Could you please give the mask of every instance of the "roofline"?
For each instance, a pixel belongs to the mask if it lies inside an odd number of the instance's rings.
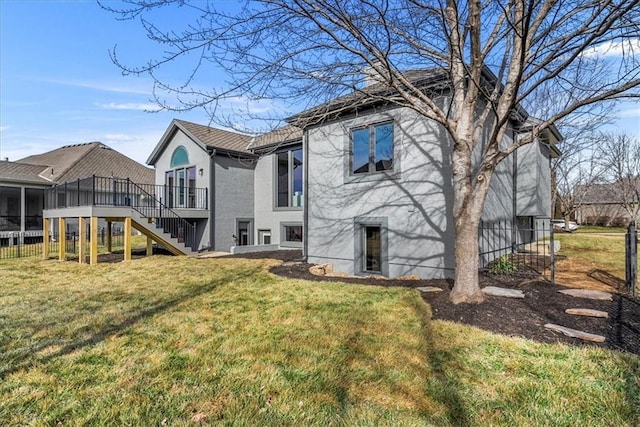
[[[0,184],[35,184],[43,186],[50,187],[56,185],[56,183],[52,181],[49,181],[43,178],[40,178],[44,180],[44,181],[31,180],[27,179],[21,179],[1,178],[0,176]]]
[[[343,115],[345,111],[337,111],[344,107],[339,105],[324,113],[322,117],[314,119],[314,123],[300,126],[299,122],[304,116],[308,116],[307,111],[313,111],[326,104],[333,102],[331,100],[284,119],[285,122],[304,129],[329,120],[334,120]],[[437,86],[444,81],[447,81],[446,70],[440,69],[441,72],[437,74],[424,79],[425,80],[417,79],[414,85],[419,89],[424,89]],[[510,118],[523,124],[530,115],[519,103],[513,109]],[[493,85],[499,84],[502,88],[502,83],[498,81],[497,77],[487,66],[483,66],[480,78]],[[372,99],[371,101],[358,106],[354,106],[349,112],[358,111],[365,111],[374,108],[381,103],[388,102],[384,99]],[[395,104],[391,108],[400,108],[405,105]],[[450,86],[446,90],[451,91]],[[333,114],[331,119],[327,118]],[[428,69],[423,70],[428,72]],[[343,95],[348,96],[349,94]]]
[[[219,148],[211,146],[206,146],[206,151],[211,155],[216,154],[225,154],[240,157],[244,157],[248,159],[255,159],[260,157],[253,153],[228,149],[224,148]]]
[[[251,147],[250,149],[255,152],[259,152],[267,150],[270,150],[275,147],[285,146],[289,146],[298,144],[302,144],[302,137],[296,137],[298,138],[285,139],[285,140],[272,143],[268,144],[261,145],[257,147]]]
[[[205,151],[207,151],[207,146],[204,144],[196,137],[187,130],[178,120],[174,118],[167,128],[160,140],[156,145],[146,161],[146,165],[155,166],[155,163],[164,149],[168,144],[176,129],[178,129],[185,133],[191,140],[199,146]]]

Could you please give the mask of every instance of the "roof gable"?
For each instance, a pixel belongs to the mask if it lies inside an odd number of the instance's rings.
[[[44,171],[45,166],[24,163],[20,162],[4,161],[0,161],[0,181],[22,183],[31,183],[35,184],[52,185],[51,181],[44,178],[39,175]]]
[[[251,151],[248,148],[252,138],[251,136],[231,131],[211,127],[181,120],[173,119],[171,123],[147,160],[147,164],[154,165],[165,149],[173,137],[176,131],[180,130],[204,150],[218,150],[227,151],[250,155]]]

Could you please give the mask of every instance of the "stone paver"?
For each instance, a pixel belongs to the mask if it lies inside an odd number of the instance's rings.
[[[602,336],[581,331],[573,329],[559,325],[549,323],[544,325],[545,328],[558,332],[562,333],[567,336],[581,339],[585,341],[598,342],[604,342],[606,338]]]
[[[481,290],[485,295],[498,296],[512,298],[525,298],[524,292],[520,290],[503,288],[491,286],[486,287]]]
[[[441,292],[443,291],[442,288],[430,286],[425,286],[427,287],[417,287],[416,289],[420,291],[421,292],[427,293],[434,292]]]
[[[568,289],[559,291],[558,292],[572,296],[577,297],[598,300],[605,300],[612,301],[612,294],[607,292],[585,289]]]
[[[594,317],[601,318],[608,318],[609,316],[608,312],[598,310],[582,308],[569,308],[564,311],[568,314],[582,316]]]

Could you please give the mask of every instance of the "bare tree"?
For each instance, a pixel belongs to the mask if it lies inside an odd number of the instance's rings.
[[[279,0],[247,1],[242,7],[229,3],[187,2],[183,0],[127,0],[120,10],[111,3],[102,6],[119,13],[122,18],[139,18],[149,37],[165,46],[165,54],[137,68],[119,62],[118,51],[112,51],[113,59],[127,73],[151,75],[155,80],[156,101],[165,108],[206,108],[214,121],[229,118],[218,108],[225,99],[259,100],[270,99],[290,112],[350,92],[361,92],[365,98],[408,108],[440,124],[453,143],[451,152],[455,200],[453,209],[456,244],[455,285],[450,297],[454,303],[483,301],[478,281],[478,226],[493,173],[499,163],[557,121],[600,102],[639,97],[640,69],[635,45],[639,33],[640,11],[639,0],[514,0],[464,1],[444,0],[422,1]],[[515,139],[505,146],[514,113],[532,97],[542,94],[557,100],[544,118],[531,129],[528,137]],[[406,69],[440,69],[445,77],[437,93],[447,92],[448,105],[441,106],[421,82],[406,78]],[[155,7],[180,6],[194,14],[196,18],[177,30],[179,8],[168,30],[146,17]],[[167,64],[189,60],[185,80],[175,85],[161,71]],[[221,69],[226,72],[226,84],[202,90],[195,83]],[[361,76],[365,70],[389,89],[375,94],[363,90]],[[473,162],[473,152],[480,152],[479,164]],[[167,95],[180,103],[165,102]]]
[[[610,184],[609,187],[613,196],[614,200],[618,202],[633,221],[640,224],[640,140],[624,133],[612,134],[604,134],[603,142],[598,152],[601,163],[607,172],[606,176]]]

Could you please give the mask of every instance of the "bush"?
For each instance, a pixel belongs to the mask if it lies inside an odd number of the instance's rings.
[[[504,255],[493,263],[489,270],[490,273],[497,274],[510,274],[516,271],[516,267],[515,265],[508,255]]]

